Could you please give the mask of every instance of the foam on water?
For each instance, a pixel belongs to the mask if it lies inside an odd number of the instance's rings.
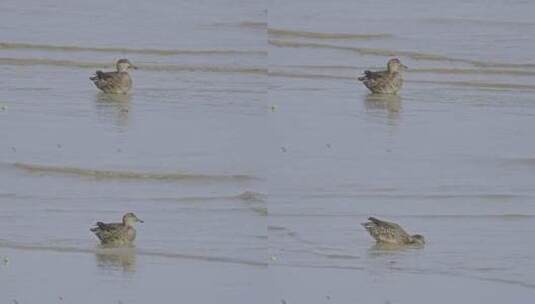
[[[60,174],[73,175],[83,177],[92,177],[98,179],[130,179],[175,181],[188,180],[219,180],[223,181],[228,180],[233,181],[244,181],[257,179],[256,177],[247,175],[215,175],[199,174],[177,173],[163,173],[139,172],[123,171],[105,170],[87,169],[74,167],[60,166],[55,166],[21,163],[14,163],[14,167],[31,173],[46,174]]]

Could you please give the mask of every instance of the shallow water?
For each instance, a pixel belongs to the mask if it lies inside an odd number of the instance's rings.
[[[533,103],[534,61],[528,50],[532,48],[535,29],[527,12],[534,8],[530,2],[504,1],[487,4],[482,1],[338,1],[333,5],[320,1],[274,1],[269,10],[269,74],[269,102],[277,109],[269,114],[270,126],[275,135],[274,157],[268,171],[269,178],[268,229],[273,277],[281,297],[288,303],[528,303],[535,295],[535,248],[530,240],[535,226],[534,174],[531,168],[534,146],[531,140],[535,110]],[[376,249],[360,225],[370,214],[396,221],[414,233],[423,233],[428,240],[424,249],[388,250]],[[399,97],[388,98],[371,96],[354,79],[362,70],[382,67],[389,56],[399,56],[409,67],[404,90]]]
[[[2,1],[0,12],[0,137],[0,302],[37,303],[138,303],[180,301],[198,303],[523,303],[535,298],[535,248],[531,241],[535,225],[533,132],[535,63],[531,55],[535,33],[531,14],[535,5],[527,1],[394,1],[240,1],[161,1],[153,2],[80,3],[68,1]],[[362,70],[381,68],[390,56],[398,56],[409,66],[404,89],[398,97],[373,97],[354,79]],[[427,238],[426,248],[378,249],[360,225],[370,215],[390,219]],[[101,250],[89,229],[96,220],[117,221],[127,209],[142,217],[135,249]],[[109,69],[120,57],[127,57],[141,68],[133,72],[134,90],[128,97],[99,94],[87,79],[95,69]]]

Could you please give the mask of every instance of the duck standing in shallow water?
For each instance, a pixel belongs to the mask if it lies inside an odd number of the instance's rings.
[[[376,240],[378,244],[401,245],[419,245],[421,246],[425,244],[425,240],[423,236],[418,234],[413,235],[409,235],[400,225],[394,223],[383,221],[373,217],[369,217],[367,222],[362,224],[372,237]]]
[[[132,80],[128,72],[129,69],[138,69],[127,59],[121,59],[117,61],[116,66],[117,71],[113,72],[104,72],[97,70],[94,76],[90,77],[90,80],[92,80],[96,87],[106,93],[119,94],[125,94],[129,92],[132,86]]]
[[[109,223],[97,222],[95,227],[90,229],[101,241],[102,245],[109,246],[123,246],[132,245],[136,237],[136,231],[134,228],[134,223],[139,222],[144,223],[133,213],[126,213],[122,219],[122,223]]]
[[[387,70],[374,72],[367,70],[364,72],[364,76],[358,78],[358,80],[363,82],[366,87],[373,93],[384,94],[397,94],[400,90],[402,88],[403,82],[401,71],[407,69],[406,65],[401,64],[400,60],[396,58],[389,60],[387,64]]]

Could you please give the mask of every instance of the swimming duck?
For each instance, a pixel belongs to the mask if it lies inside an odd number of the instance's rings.
[[[97,70],[94,76],[90,77],[90,80],[92,80],[96,87],[106,93],[119,94],[125,94],[129,92],[132,86],[132,80],[128,72],[129,69],[138,69],[127,59],[121,59],[117,61],[116,66],[117,71],[113,72],[104,72]]]
[[[134,223],[139,222],[144,223],[133,213],[126,213],[122,219],[122,223],[109,223],[97,222],[95,227],[90,229],[101,241],[102,245],[113,246],[119,246],[132,245],[136,237],[136,231],[134,228]]]
[[[387,64],[387,70],[374,72],[368,70],[364,71],[364,76],[358,78],[359,81],[362,81],[367,88],[374,93],[383,94],[397,94],[403,85],[403,81],[401,73],[402,70],[406,70],[407,66],[401,64],[400,60],[396,58],[389,60]]]
[[[425,240],[423,236],[418,234],[410,235],[398,224],[385,221],[373,217],[369,217],[367,222],[362,224],[372,237],[376,240],[378,244],[405,245],[425,245]]]

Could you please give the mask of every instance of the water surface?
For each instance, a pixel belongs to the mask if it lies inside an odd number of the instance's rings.
[[[535,298],[535,249],[531,241],[535,225],[534,124],[535,62],[532,55],[535,27],[531,14],[535,5],[527,1],[345,1],[181,1],[144,2],[3,1],[0,8],[0,135],[0,302],[38,303],[140,303],[172,301],[199,303],[523,303]],[[398,222],[411,232],[424,234],[428,242],[423,249],[390,250],[376,247],[360,225],[370,215]],[[118,221],[125,211],[133,211],[146,222],[139,226],[135,249],[102,250],[88,228],[96,221]],[[397,56],[409,67],[403,92],[398,97],[373,97],[355,78],[364,70],[382,68],[389,57]],[[99,94],[87,78],[97,69],[112,69],[114,61],[125,56],[141,68],[133,73],[135,89],[128,97]]]

